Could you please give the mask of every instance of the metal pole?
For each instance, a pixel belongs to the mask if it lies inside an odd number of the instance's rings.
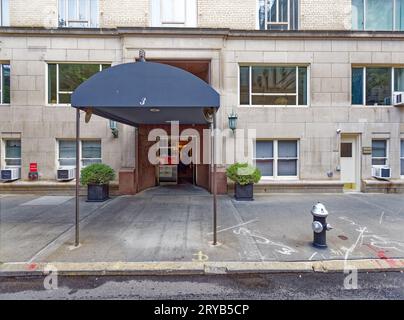
[[[216,130],[216,110],[214,110],[213,113],[213,122],[212,149],[213,149],[212,154],[213,162],[212,160],[213,166],[213,176],[212,180],[213,188],[213,245],[217,245],[217,196],[216,175],[217,168],[216,161]]]
[[[77,247],[79,244],[79,192],[80,170],[80,111],[77,107],[76,112],[76,175],[75,202],[76,200],[75,207],[75,246]]]

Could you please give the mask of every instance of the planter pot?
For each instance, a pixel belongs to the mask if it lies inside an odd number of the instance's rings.
[[[236,182],[235,187],[235,196],[236,200],[243,201],[252,201],[253,199],[253,184],[243,185],[237,184]]]
[[[101,202],[106,201],[109,197],[109,187],[108,183],[103,185],[88,185],[88,190],[87,201],[90,202]]]

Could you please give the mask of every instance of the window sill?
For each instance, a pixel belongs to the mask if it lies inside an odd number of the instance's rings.
[[[264,184],[268,182],[276,182],[293,181],[300,181],[299,177],[297,176],[279,177],[275,177],[263,176],[258,184],[262,183]]]
[[[71,104],[48,104],[50,103],[46,104],[46,107],[71,107]]]
[[[360,107],[367,108],[395,108],[395,106],[393,105],[375,105],[377,106],[373,105],[358,105],[352,104],[351,107],[358,108],[362,108]]]
[[[307,108],[310,106],[308,105],[297,105],[299,106],[293,105],[239,105],[240,108]]]

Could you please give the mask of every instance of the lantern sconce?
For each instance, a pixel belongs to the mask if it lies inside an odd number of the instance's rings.
[[[114,138],[118,138],[119,136],[119,130],[117,126],[117,122],[112,120],[110,120],[109,123],[110,128],[112,132],[112,134]]]
[[[237,127],[237,122],[238,118],[237,114],[233,110],[231,114],[228,117],[228,121],[229,127],[233,132],[234,134],[234,131]]]

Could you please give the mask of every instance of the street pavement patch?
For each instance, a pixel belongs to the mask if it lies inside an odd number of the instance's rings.
[[[21,206],[55,206],[60,205],[72,199],[74,197],[70,196],[43,196],[36,199],[21,204]]]

